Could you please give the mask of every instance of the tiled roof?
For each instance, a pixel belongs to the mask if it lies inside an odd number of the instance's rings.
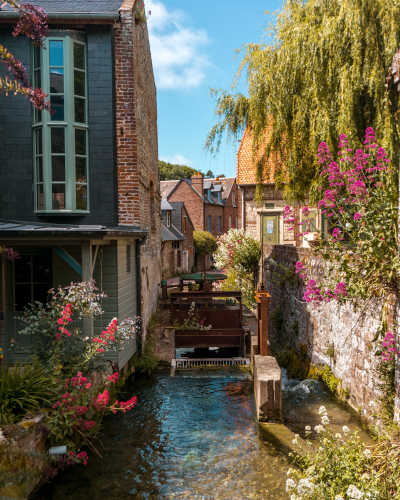
[[[250,128],[246,126],[237,154],[237,174],[236,181],[238,185],[247,184],[256,184],[256,168],[257,160],[261,157],[262,151],[267,146],[270,136],[271,126],[266,128],[263,141],[260,147],[261,149],[253,156],[253,151],[252,147],[253,143],[253,136]],[[264,161],[264,183],[275,183],[275,174],[277,166],[281,163],[279,156],[271,152],[269,159]]]
[[[180,241],[185,240],[185,237],[176,229],[172,226],[170,227],[166,227],[162,222],[161,227],[161,233],[162,241]]]
[[[27,2],[24,0],[23,3],[32,3],[37,6],[43,8],[45,13],[102,13],[107,14],[118,13],[119,10],[123,3],[123,0],[34,0],[36,1],[30,0]],[[3,6],[0,11],[13,11],[14,9],[8,5]]]
[[[161,210],[164,211],[170,210],[174,210],[174,209],[167,200],[166,198],[162,198],[161,203]]]
[[[160,189],[162,198],[168,198],[168,197],[171,192],[180,181],[178,180],[173,180],[169,181],[161,181],[160,184]]]
[[[220,177],[219,180],[220,181],[223,188],[221,195],[222,200],[224,200],[228,198],[231,192],[233,186],[237,178],[233,177]],[[213,183],[217,182],[217,179],[210,179]],[[219,185],[217,184],[218,185],[214,185],[214,189]]]

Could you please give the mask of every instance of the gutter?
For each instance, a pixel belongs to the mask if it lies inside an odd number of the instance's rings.
[[[146,242],[147,238],[147,234],[141,239],[136,241],[136,256],[135,254],[136,262],[136,294],[137,298],[136,311],[136,315],[141,317],[142,313],[141,306],[141,277],[140,252],[142,245]],[[140,356],[142,348],[143,340],[143,325],[141,323],[140,333],[139,335],[138,350]]]
[[[51,13],[47,13],[49,20],[76,20],[99,21],[106,21],[111,22],[118,21],[119,17],[119,13],[81,13],[59,12],[55,12]],[[0,20],[6,19],[15,20],[20,19],[20,13],[13,11],[0,11]]]

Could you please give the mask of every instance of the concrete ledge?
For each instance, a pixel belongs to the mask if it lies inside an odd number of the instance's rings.
[[[254,355],[253,371],[254,375],[254,386],[258,420],[261,422],[281,422],[282,406],[281,375],[281,370],[275,358],[271,356]]]
[[[257,336],[251,336],[250,339],[250,361],[252,366],[254,366],[254,356],[259,354],[258,345],[258,340]]]

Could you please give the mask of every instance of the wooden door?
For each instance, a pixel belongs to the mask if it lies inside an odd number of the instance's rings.
[[[270,214],[266,215],[261,215],[261,229],[264,243],[275,244],[279,244],[280,239],[279,238],[279,223],[280,221],[279,214]]]

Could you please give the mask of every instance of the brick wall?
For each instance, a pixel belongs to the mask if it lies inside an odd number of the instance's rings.
[[[208,205],[208,203],[205,207],[205,225],[206,223],[205,230],[208,231],[208,217],[211,216],[211,233],[216,237],[220,236],[227,230],[227,226],[224,226],[224,207],[216,205]],[[221,217],[221,232],[218,231],[218,217]]]
[[[224,223],[223,221],[224,232],[229,231],[232,227],[236,229],[236,219],[238,216],[238,203],[240,196],[240,192],[235,182],[232,188],[231,192],[226,202],[224,209]],[[232,193],[236,194],[235,195],[235,205],[233,205],[232,200]],[[229,226],[229,216],[231,216],[231,226]],[[240,229],[240,224],[239,227]]]
[[[168,198],[168,202],[184,202],[187,211],[190,217],[195,228],[196,229],[206,230],[207,229],[204,225],[204,204],[202,200],[196,192],[185,182],[181,182],[177,188]]]
[[[120,11],[120,21],[115,28],[115,82],[116,104],[117,156],[118,186],[118,216],[120,224],[138,226],[149,231],[149,235],[141,250],[142,312],[145,326],[156,306],[161,275],[161,202],[158,163],[157,110],[156,90],[147,29],[147,25],[135,22],[135,11],[137,5],[141,7],[139,0],[125,0]]]
[[[343,388],[350,391],[350,404],[356,408],[362,407],[364,414],[369,402],[377,397],[373,371],[378,360],[373,353],[372,341],[380,321],[380,304],[367,304],[359,303],[356,308],[350,303],[339,305],[335,300],[318,308],[305,304],[303,300],[305,286],[291,284],[287,281],[279,284],[271,259],[291,269],[299,259],[311,267],[310,278],[319,280],[323,277],[327,263],[315,257],[310,250],[291,246],[264,244],[264,278],[267,290],[271,294],[270,305],[270,312],[280,306],[284,319],[282,333],[276,332],[270,320],[269,325],[270,332],[283,343],[299,348],[301,344],[307,346],[307,353],[312,363],[329,366],[336,377],[342,379]],[[326,353],[329,343],[334,345],[335,356],[332,360]],[[397,395],[399,399],[399,388],[397,384]],[[396,377],[399,382],[399,369]]]

